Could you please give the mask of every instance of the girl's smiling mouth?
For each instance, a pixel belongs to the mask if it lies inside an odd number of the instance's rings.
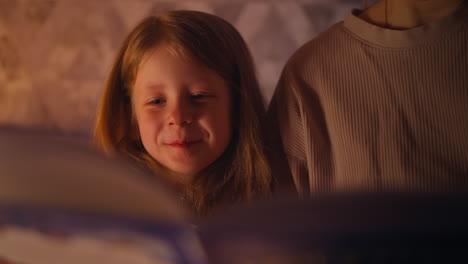
[[[176,140],[168,144],[170,146],[180,148],[188,148],[195,144],[200,142],[202,140]]]

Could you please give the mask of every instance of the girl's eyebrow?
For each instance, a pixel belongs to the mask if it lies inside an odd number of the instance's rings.
[[[210,90],[214,90],[213,85],[210,79],[208,78],[199,78],[197,79],[191,80],[189,83],[185,84],[185,87],[197,89]],[[157,83],[150,81],[148,81],[148,82],[142,85],[143,89],[145,92],[149,92],[158,91],[164,89],[166,85],[163,83]]]
[[[145,85],[144,88],[145,91],[154,91],[159,90],[165,87],[164,86],[163,84],[151,83],[149,83]]]

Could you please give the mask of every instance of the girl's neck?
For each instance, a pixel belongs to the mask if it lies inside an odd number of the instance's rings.
[[[464,0],[378,0],[376,3],[361,13],[360,17],[368,22],[381,27],[393,29],[404,30],[420,26],[431,22],[448,15],[455,11]]]

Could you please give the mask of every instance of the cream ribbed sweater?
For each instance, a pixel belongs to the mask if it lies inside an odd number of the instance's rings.
[[[409,30],[401,31],[379,28],[364,21],[357,17],[358,11],[353,11],[348,17],[299,49],[288,62],[283,72],[269,110],[270,120],[273,126],[279,128],[281,139],[297,189],[303,195],[345,191],[427,191],[468,190],[468,10],[466,2],[461,8],[450,16],[426,25]]]

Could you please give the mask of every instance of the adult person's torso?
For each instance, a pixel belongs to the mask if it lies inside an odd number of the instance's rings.
[[[335,190],[374,190],[423,191],[468,189],[468,103],[468,29],[466,24],[445,35],[427,42],[395,47],[383,47],[360,38],[348,30],[341,24],[337,24],[316,43],[308,61],[313,73],[303,77],[305,82],[316,91],[321,103],[330,139],[334,169],[331,181],[331,188]],[[302,98],[305,119],[309,116],[307,112],[313,108],[313,102]]]

